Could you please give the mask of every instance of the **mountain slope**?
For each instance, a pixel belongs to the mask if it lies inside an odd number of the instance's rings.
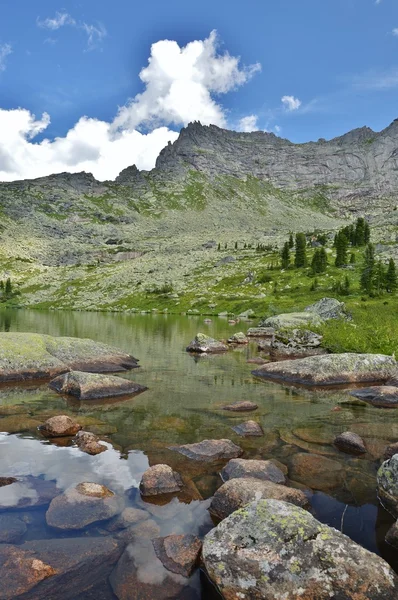
[[[239,133],[194,123],[183,129],[177,141],[162,151],[152,172],[139,171],[133,166],[123,171],[114,182],[98,182],[88,173],[68,174],[64,173],[34,180],[0,184],[0,280],[10,275],[21,287],[20,303],[26,305],[84,308],[120,308],[133,306],[137,297],[171,282],[175,293],[197,293],[204,276],[224,254],[202,245],[212,239],[228,253],[235,245],[280,244],[289,231],[334,230],[347,220],[365,214],[375,229],[377,238],[389,243],[395,241],[398,218],[395,210],[398,187],[398,122],[394,122],[379,134],[367,128],[355,130],[334,140],[295,144],[265,132]]]

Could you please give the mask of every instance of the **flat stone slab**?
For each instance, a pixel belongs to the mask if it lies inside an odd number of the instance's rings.
[[[301,507],[305,507],[309,505],[308,499],[302,490],[295,489],[269,481],[264,481],[254,478],[240,478],[236,479],[232,479],[223,484],[215,493],[210,504],[209,511],[214,517],[221,520],[227,517],[250,502],[261,499],[273,499],[286,501]]]
[[[232,427],[232,430],[239,435],[243,437],[260,437],[264,435],[264,432],[261,426],[255,421],[250,420]]]
[[[202,555],[205,567],[210,578],[216,585],[223,598],[291,600],[301,598],[311,600],[337,599],[352,600],[395,600],[398,596],[398,577],[390,566],[380,557],[368,551],[337,530],[319,522],[308,512],[290,503],[270,499],[256,501],[233,513],[205,536]]]
[[[268,338],[273,339],[275,334],[275,329],[271,327],[252,327],[247,330],[247,334],[245,334],[249,337]]]
[[[222,469],[221,474],[223,481],[227,481],[231,479],[240,478],[254,478],[260,480],[271,481],[277,484],[286,484],[286,479],[284,474],[271,460],[253,460],[236,458],[229,461],[226,466]]]
[[[294,360],[290,360],[267,364],[251,373],[257,377],[311,386],[322,386],[386,381],[397,371],[397,363],[393,357],[379,354],[366,354],[344,353],[342,354],[333,354],[322,356],[317,356]]]
[[[146,390],[147,388],[127,379],[116,376],[90,373],[79,371],[71,371],[55,378],[49,383],[49,387],[61,394],[71,395],[81,400],[85,400],[107,398],[137,394]]]
[[[224,410],[235,412],[249,412],[258,409],[258,405],[250,401],[239,401],[222,407],[223,409]]]
[[[33,333],[0,332],[0,382],[23,381],[33,379],[51,379],[58,375],[74,369],[82,371],[95,372],[115,372],[129,370],[138,366],[138,361],[130,355],[108,345],[88,339],[64,337],[55,337]]]
[[[385,408],[398,408],[398,387],[389,385],[384,386],[374,386],[353,391],[350,395],[376,407]]]
[[[238,446],[234,444],[231,440],[225,439],[221,439],[219,440],[204,440],[198,443],[170,447],[169,449],[176,451],[190,459],[204,462],[236,458],[243,454],[243,450]]]

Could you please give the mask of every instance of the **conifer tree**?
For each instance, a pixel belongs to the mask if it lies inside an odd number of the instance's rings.
[[[321,272],[320,263],[321,259],[320,258],[320,252],[319,250],[315,250],[311,263],[311,269],[313,274],[316,274]]]
[[[380,296],[382,292],[385,285],[385,272],[383,263],[380,260],[376,262],[374,269],[373,282],[372,281],[373,287],[373,291],[375,295]]]
[[[394,260],[390,258],[385,278],[385,284],[387,292],[392,293],[396,291],[398,286],[398,282],[396,270],[396,266]]]
[[[323,246],[319,251],[319,272],[322,273],[326,271],[328,262],[326,250]]]
[[[238,242],[235,242],[235,250],[238,249]]]
[[[365,239],[365,221],[363,217],[361,217],[357,219],[355,230],[355,243],[353,243],[357,246],[363,246],[366,244]]]
[[[291,250],[294,246],[294,242],[292,233],[290,233],[289,238],[288,245],[289,243],[289,247]]]
[[[288,269],[290,265],[290,253],[289,242],[285,242],[285,243],[281,252],[281,261],[282,269]]]
[[[306,245],[306,237],[304,233],[296,233],[295,254],[295,266],[298,268],[307,266]]]
[[[337,234],[336,243],[336,252],[335,267],[341,267],[347,263],[347,258],[348,240],[345,234],[341,231]]]
[[[10,278],[7,278],[5,286],[5,294],[8,298],[12,293],[12,284]]]
[[[365,293],[372,294],[373,290],[373,286],[375,265],[375,253],[373,244],[369,243],[366,248],[364,258],[364,267],[361,274],[360,283],[361,288]]]
[[[365,244],[369,243],[370,239],[370,229],[369,225],[365,220],[364,231],[364,236]]]

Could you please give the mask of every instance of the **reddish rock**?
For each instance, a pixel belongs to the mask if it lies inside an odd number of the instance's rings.
[[[308,500],[303,491],[274,483],[270,481],[264,481],[253,478],[239,478],[237,479],[232,479],[223,484],[215,493],[209,508],[210,513],[217,519],[222,520],[240,508],[255,500],[262,499],[268,499],[283,500],[305,508],[308,504]]]
[[[250,420],[233,427],[232,428],[237,434],[243,437],[259,437],[264,435],[264,432],[261,426],[257,422]]]
[[[79,431],[75,438],[75,442],[79,449],[88,454],[92,455],[96,455],[103,452],[107,450],[107,448],[104,444],[100,444],[98,436],[94,435],[95,434],[89,432]]]
[[[158,464],[151,467],[144,472],[140,484],[140,491],[142,496],[147,497],[180,492],[184,486],[180,475],[169,466],[164,464]]]
[[[258,405],[250,401],[240,401],[224,406],[223,405],[223,410],[225,410],[235,412],[250,412],[256,410],[258,407]]]
[[[166,537],[162,537],[152,540],[154,549],[157,556],[167,570],[189,578],[198,562],[202,544],[200,540],[195,536],[190,534],[184,534],[182,535],[170,535]]]
[[[366,453],[366,448],[362,439],[358,434],[351,432],[347,431],[337,436],[334,440],[334,445],[340,450],[347,453],[357,455]]]
[[[345,470],[343,465],[338,461],[319,455],[308,453],[301,452],[294,454],[291,460],[291,467],[289,473],[290,479],[304,484],[311,488],[323,491],[327,491],[342,486],[345,480]]]
[[[66,415],[60,415],[49,418],[44,424],[39,427],[39,429],[44,436],[53,438],[67,436],[74,436],[82,429],[81,425],[76,422],[70,417]]]
[[[12,600],[21,595],[27,593],[40,582],[49,577],[54,576],[56,572],[52,566],[44,562],[35,556],[34,552],[25,550],[23,546],[14,546],[7,544],[0,544],[0,598],[3,600]]]
[[[208,462],[206,461],[229,459],[238,457],[242,455],[243,451],[240,447],[234,444],[231,440],[225,439],[221,439],[217,440],[204,440],[198,443],[190,444],[179,446],[170,447],[170,449],[176,451],[190,459],[194,460]]]
[[[226,466],[222,469],[221,474],[223,481],[227,481],[231,479],[240,478],[253,478],[261,480],[270,481],[277,484],[285,484],[286,480],[285,476],[281,469],[276,466],[273,461],[268,460],[264,461],[260,460],[253,460],[239,459],[231,459]]]

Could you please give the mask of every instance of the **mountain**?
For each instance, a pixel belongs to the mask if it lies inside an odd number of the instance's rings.
[[[143,292],[172,283],[174,289],[185,292],[214,266],[214,244],[205,244],[210,240],[230,248],[237,241],[239,245],[280,244],[289,231],[333,230],[360,215],[365,215],[374,229],[376,238],[385,243],[395,242],[398,223],[396,200],[398,189],[398,120],[379,133],[363,127],[331,140],[296,144],[266,132],[240,133],[194,122],[182,129],[177,141],[163,148],[152,171],[140,171],[134,166],[124,169],[114,181],[99,182],[89,173],[63,173],[37,179],[0,184],[0,279],[10,276],[20,287],[22,305],[85,308],[129,308]]]

